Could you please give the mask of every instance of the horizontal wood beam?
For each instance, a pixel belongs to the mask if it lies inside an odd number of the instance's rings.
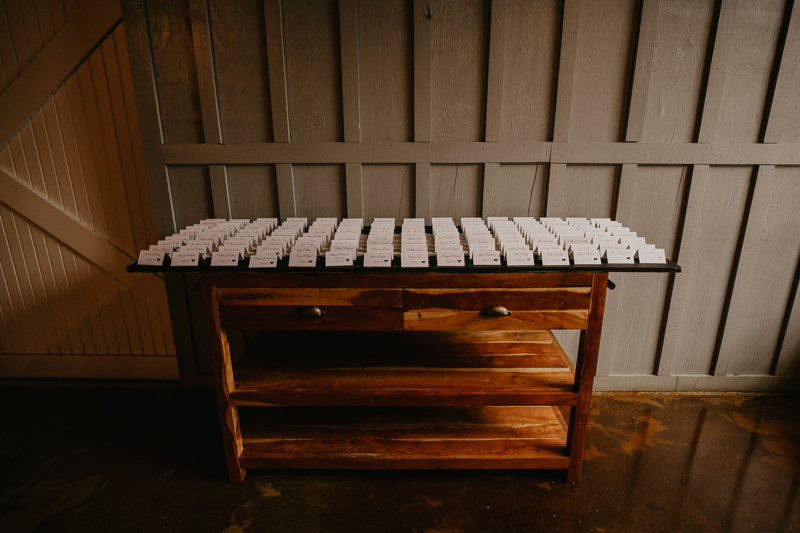
[[[570,143],[552,143],[551,162],[571,164],[628,164],[681,165],[689,164],[710,165],[758,165],[763,164],[786,165],[800,165],[800,144],[727,143],[723,144],[667,143],[568,142]]]
[[[309,164],[358,163],[368,164],[421,163],[441,164],[446,163],[540,163],[606,165],[612,164],[673,165],[800,165],[800,143],[771,144],[755,143],[735,143],[713,144],[679,143],[574,142],[558,143],[536,142],[508,142],[494,143],[482,142],[420,143],[400,142],[378,143],[347,143],[314,142],[310,143],[258,143],[227,145],[187,144],[164,144],[165,162],[172,165],[305,163]]]
[[[310,164],[339,163],[459,163],[463,164],[495,162],[514,163],[534,163],[550,161],[550,143],[532,142],[487,143],[483,142],[421,143],[401,142],[373,143],[339,143],[325,142],[299,143],[261,143],[225,145],[183,144],[164,144],[166,164],[257,164],[306,163]]]
[[[105,35],[113,29],[122,17],[120,2],[101,0],[90,0],[85,3],[74,18],[70,19],[12,83],[0,96],[0,146],[4,145],[37,110],[58,85],[64,80],[91,51]]]
[[[177,358],[173,356],[133,356],[111,355],[42,355],[20,354],[2,354],[0,358],[0,378],[26,378],[37,379],[50,378],[73,379],[135,379],[158,380],[180,380]]]

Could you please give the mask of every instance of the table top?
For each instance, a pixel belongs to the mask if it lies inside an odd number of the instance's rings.
[[[391,267],[363,267],[363,258],[357,258],[353,266],[335,267],[325,267],[324,258],[318,258],[316,267],[288,267],[289,257],[283,257],[275,268],[249,268],[249,258],[240,259],[238,266],[211,266],[211,259],[201,259],[197,267],[171,267],[169,257],[165,257],[163,266],[141,266],[135,263],[128,266],[126,271],[134,273],[250,273],[312,273],[316,274],[333,273],[364,273],[390,275],[402,272],[407,273],[439,272],[446,273],[522,273],[545,272],[601,272],[678,273],[682,271],[679,265],[669,260],[664,264],[643,264],[636,262],[632,264],[608,264],[604,258],[600,265],[545,266],[538,264],[532,267],[500,266],[474,266],[468,258],[465,267],[437,267],[435,256],[429,258],[430,266],[426,268],[400,268],[400,257],[394,259]]]

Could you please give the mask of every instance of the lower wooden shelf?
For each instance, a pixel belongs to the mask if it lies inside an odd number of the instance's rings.
[[[304,408],[300,407],[240,408],[243,449],[239,457],[241,468],[479,468],[483,469],[524,468],[568,468],[569,458],[566,450],[567,426],[558,408],[548,407],[404,407],[397,408],[355,407]]]
[[[230,398],[231,405],[380,406],[485,406],[576,405],[574,367],[550,331],[526,332],[406,332],[401,335],[386,333],[345,337],[335,333],[315,332],[287,335],[272,334],[261,336],[236,366]]]

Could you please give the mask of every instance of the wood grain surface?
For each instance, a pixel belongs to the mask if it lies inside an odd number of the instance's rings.
[[[568,460],[564,452],[565,436],[563,419],[557,409],[549,407],[496,407],[458,408],[395,409],[347,408],[319,410],[310,410],[299,408],[262,409],[248,413],[241,461],[244,466],[253,467],[335,468],[344,467],[392,468],[526,468],[537,467],[564,468]]]

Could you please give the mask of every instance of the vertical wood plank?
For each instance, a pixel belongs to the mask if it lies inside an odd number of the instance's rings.
[[[432,214],[431,207],[431,167],[430,163],[415,163],[415,218],[426,218],[426,224],[430,223]]]
[[[59,299],[63,301],[65,308],[65,320],[69,342],[70,353],[75,354],[79,354],[83,353],[83,348],[80,336],[80,328],[77,315],[73,310],[77,308],[76,299],[76,292],[72,292],[66,273],[61,245],[49,235],[45,233],[45,241],[47,250],[52,268]]]
[[[205,0],[189,0],[189,6],[191,18],[192,33],[202,120],[205,143],[212,144],[222,144],[222,139],[214,62],[212,55],[209,16],[207,9],[207,4]]]
[[[386,0],[381,2],[358,2],[359,88],[361,116],[361,134],[363,142],[414,142],[414,44],[413,9],[406,0]]]
[[[293,169],[291,164],[276,164],[276,171],[279,209],[279,215],[282,220],[297,216],[296,199],[294,188],[294,182]]]
[[[447,141],[483,141],[486,137],[486,89],[489,41],[489,7],[484,0],[462,0],[457,2],[439,1],[432,8],[432,56],[431,140],[436,142]]]
[[[43,45],[47,43],[51,39],[55,33],[50,4],[48,0],[34,0],[37,20]]]
[[[782,56],[776,81],[772,104],[772,110],[766,132],[764,142],[768,143],[791,142],[797,142],[800,138],[800,127],[797,118],[800,114],[800,104],[796,96],[796,89],[800,82],[800,6],[793,3]]]
[[[463,217],[476,217],[481,215],[484,170],[483,165],[475,164],[466,164],[444,165],[438,164],[431,167],[430,191],[431,201],[431,217],[441,217],[450,216],[457,220]]]
[[[492,0],[488,68],[488,78],[486,102],[486,128],[485,141],[490,142],[500,142],[502,133],[505,55],[508,9],[508,2],[504,0]],[[484,167],[482,205],[481,216],[498,216],[498,195],[502,193],[502,183],[499,163],[486,163]]]
[[[797,180],[800,175],[795,168],[787,167],[778,170],[772,165],[761,165],[758,171],[730,304],[714,375],[743,374],[768,374],[773,365],[773,359],[778,348],[779,336],[790,295],[795,272],[786,265],[796,265],[800,256],[800,218],[794,216],[800,200],[800,187]]]
[[[228,219],[232,218],[227,170],[225,165],[209,165],[209,170],[211,193],[215,218],[223,218]]]
[[[45,285],[42,261],[37,256],[30,223],[20,217],[14,216],[17,232],[25,260],[29,278],[33,291],[40,322],[38,326],[43,331],[39,336],[46,342],[46,350],[39,353],[59,353],[60,348],[52,309],[52,303],[48,297],[47,289]]]
[[[89,312],[86,305],[85,296],[86,288],[82,286],[81,279],[78,272],[75,254],[68,248],[62,245],[61,249],[65,278],[73,296],[72,299],[73,306],[71,312],[76,316],[78,324],[78,333],[81,341],[82,349],[80,353],[89,354],[96,354],[100,353],[94,343],[89,318]]]
[[[569,129],[572,111],[572,96],[577,56],[579,20],[582,0],[565,0],[563,9],[561,42],[556,99],[553,139],[554,142],[567,142],[569,137]],[[567,171],[566,164],[551,164],[548,183],[546,216],[564,216],[567,190]]]
[[[67,172],[72,186],[79,219],[83,223],[93,228],[94,224],[84,178],[75,130],[73,123],[68,93],[65,85],[55,93],[55,104],[56,118],[62,139],[64,155],[67,166]]]
[[[40,111],[31,118],[32,136],[34,153],[30,151],[31,147],[27,146],[28,151],[27,158],[29,161],[37,159],[42,175],[46,193],[46,196],[50,201],[61,209],[65,209],[62,192],[56,174],[50,145],[43,113]],[[67,203],[74,209],[69,213],[75,216],[74,205]]]
[[[190,9],[192,24],[192,33],[196,63],[198,85],[205,143],[210,144],[219,144],[223,143],[214,61],[212,52],[209,16],[206,0],[190,0]],[[210,183],[215,218],[231,218],[230,199],[225,165],[211,165],[209,169]]]
[[[353,218],[363,218],[363,196],[362,173],[362,165],[359,163],[348,163],[345,165],[346,179],[346,193],[347,199],[346,203],[347,211],[347,216]]]
[[[25,161],[27,164],[27,171],[26,175],[31,188],[41,196],[47,198],[48,196],[40,160],[38,156],[36,141],[34,134],[32,123],[30,121],[21,128],[19,135],[20,147],[19,157],[15,154],[16,161]],[[15,138],[10,143],[12,150],[15,148]]]
[[[344,127],[344,142],[361,142],[361,126],[359,72],[359,47],[358,12],[357,0],[340,0],[339,5],[339,14],[342,72],[342,84]]]
[[[362,165],[362,185],[364,193],[364,209],[363,216],[365,224],[371,224],[374,217],[394,217],[399,221],[405,218],[414,217],[415,200],[414,189],[414,164],[396,165],[371,165]]]
[[[267,36],[265,22],[265,0],[239,0],[234,3],[224,0],[209,0],[209,8],[215,72],[222,134],[225,144],[257,142],[273,142],[273,120],[271,106],[270,75],[268,64]],[[229,178],[234,175],[228,167]]]
[[[4,9],[0,9],[0,59],[2,63],[3,72],[5,79],[5,87],[9,84],[16,78],[19,73],[19,69],[12,39],[12,35],[7,15]]]
[[[83,289],[83,295],[86,303],[88,314],[88,319],[91,325],[91,330],[93,337],[93,342],[97,353],[104,354],[114,353],[106,342],[104,326],[101,315],[97,297],[96,288],[92,279],[90,265],[81,257],[76,254],[76,265]]]
[[[148,244],[157,241],[157,233],[147,173],[144,148],[141,142],[141,131],[136,104],[135,93],[131,71],[130,59],[128,53],[127,38],[122,24],[115,29],[113,34],[125,108],[123,123],[127,124],[128,136],[132,149],[133,155],[134,171],[139,195],[137,203],[140,217],[144,223],[146,239]]]
[[[800,335],[800,299],[797,295],[800,282],[800,261],[797,263],[794,279],[787,304],[786,312],[781,333],[781,341],[774,365],[773,374],[777,376],[796,375],[800,369]]]
[[[727,70],[729,65],[728,58],[733,41],[737,38],[733,26],[736,13],[734,0],[721,0],[721,7],[716,32],[705,96],[703,103],[700,131],[697,142],[704,143],[710,143],[714,142],[723,95]]]
[[[66,22],[66,14],[63,0],[49,0],[49,8],[51,16],[53,21],[54,33],[58,33],[59,30],[63,27]]]
[[[65,211],[76,219],[81,219],[75,192],[75,183],[78,178],[73,178],[69,169],[66,156],[64,140],[62,136],[63,128],[59,121],[54,98],[49,98],[42,108],[43,117],[49,144],[49,149],[59,188],[62,194],[62,199]]]
[[[578,49],[578,36],[580,13],[582,0],[565,0],[562,21],[561,47],[560,51],[553,142],[567,142],[569,137],[569,129],[572,111],[572,97]],[[551,169],[551,182],[554,177]]]
[[[484,166],[483,189],[481,216],[485,217],[494,216],[503,216],[498,207],[499,203],[499,198],[503,196],[506,191],[503,183],[500,169],[501,165],[498,163],[487,163]]]
[[[134,244],[134,254],[152,243],[148,238],[144,215],[149,211],[142,208],[142,196],[139,190],[136,161],[133,150],[133,144],[131,140],[121,79],[120,66],[117,60],[118,53],[115,39],[111,36],[104,41],[101,48],[107,83],[107,91],[116,143],[110,145],[110,150],[115,153],[115,157],[109,156],[110,161],[119,162],[121,178],[123,182],[126,207],[130,215],[129,223],[132,229]]]
[[[124,315],[122,305],[119,296],[119,289],[118,285],[113,278],[98,268],[93,268],[93,278],[97,285],[100,296],[101,305],[104,310],[103,315],[107,315],[113,328],[113,333],[117,349],[115,353],[127,355],[131,354],[130,342],[126,328]]]
[[[30,318],[31,312],[27,309],[26,301],[30,302],[28,294],[24,291],[25,283],[24,273],[25,269],[20,267],[20,257],[14,257],[11,247],[13,224],[9,227],[10,213],[4,205],[0,204],[0,228],[3,238],[0,242],[0,263],[10,297],[10,303],[9,308],[14,321],[8,326],[13,333],[20,332],[14,341],[14,348],[21,353],[37,353],[37,345]]]
[[[647,142],[686,143],[694,142],[699,121],[700,101],[707,82],[705,74],[706,66],[711,59],[707,56],[714,15],[714,0],[671,0],[660,3],[655,46],[657,52],[654,56],[649,75],[650,81],[642,141]]]
[[[34,5],[32,1],[23,1],[18,3],[25,31],[25,36],[32,59],[42,50],[43,44]]]
[[[4,5],[10,31],[17,64],[19,71],[23,70],[31,60],[31,52],[26,37],[21,13],[18,2],[5,2]]]
[[[18,135],[9,140],[7,148],[12,160],[11,164],[6,167],[8,173],[30,189],[35,190],[31,181],[30,172],[26,158],[25,151],[22,141],[24,128]]]
[[[640,142],[642,138],[650,84],[652,63],[654,54],[659,14],[660,0],[644,0],[643,2],[637,47],[636,58],[626,132],[626,141],[633,142]]]
[[[157,238],[162,238],[177,231],[167,168],[164,163],[162,145],[164,139],[155,85],[154,73],[151,67],[149,35],[143,0],[122,1],[122,9],[128,52],[134,87],[141,141],[143,147],[149,187],[151,204],[153,208]]]
[[[553,140],[556,85],[554,81],[557,77],[562,26],[562,2],[558,0],[511,0],[507,20],[505,55],[502,135],[503,141],[532,141],[547,142]]]
[[[71,352],[69,342],[66,315],[69,310],[66,298],[60,298],[54,275],[54,268],[51,262],[45,234],[36,226],[29,225],[37,261],[39,265],[51,312],[54,322],[54,330],[58,343],[58,349],[53,353],[62,353],[67,354]]]
[[[265,15],[271,106],[273,122],[273,132],[275,142],[290,142],[290,132],[288,104],[282,5],[280,0],[265,0]],[[276,171],[279,211],[280,218],[284,219],[296,216],[296,212],[293,173],[291,164],[276,164]]]
[[[507,22],[509,6],[507,0],[492,0],[488,71],[487,99],[486,108],[486,142],[500,142],[503,130],[503,103],[505,72],[505,61]]]
[[[282,5],[280,0],[265,0],[264,6],[265,12],[266,35],[268,59],[270,96],[271,100],[274,138],[275,142],[290,142],[290,135],[286,75]]]
[[[39,334],[39,328],[45,318],[40,310],[41,301],[36,299],[35,283],[32,275],[35,268],[26,256],[21,240],[19,226],[25,224],[24,220],[18,220],[14,213],[4,205],[0,204],[0,215],[6,241],[13,264],[22,300],[24,304],[25,314],[34,335],[32,344],[28,345],[29,353],[47,353],[47,344],[43,335]]]
[[[109,74],[106,69],[104,58],[110,51],[100,48],[89,59],[91,78],[91,82],[94,88],[95,103],[98,115],[102,141],[101,148],[105,153],[109,172],[106,179],[110,182],[111,196],[108,200],[109,204],[106,213],[110,209],[117,218],[120,230],[122,244],[121,248],[133,256],[138,254],[136,235],[135,231],[137,227],[132,220],[128,205],[127,191],[123,171],[123,167],[117,134],[114,122],[111,94],[106,88],[109,84]]]
[[[361,142],[361,126],[359,68],[358,9],[357,0],[340,0],[339,5],[339,14],[342,72],[342,94],[344,125],[344,142]],[[359,218],[363,217],[363,196],[361,163],[347,163],[345,167],[347,207],[347,216]]]
[[[432,2],[424,0],[414,0],[414,133],[414,142],[431,142],[432,81],[432,37],[431,6]],[[418,208],[416,217],[423,216],[427,217],[430,215],[420,215]],[[417,196],[421,193],[418,187]],[[419,184],[419,177],[416,182]],[[419,173],[419,164],[417,169]]]

